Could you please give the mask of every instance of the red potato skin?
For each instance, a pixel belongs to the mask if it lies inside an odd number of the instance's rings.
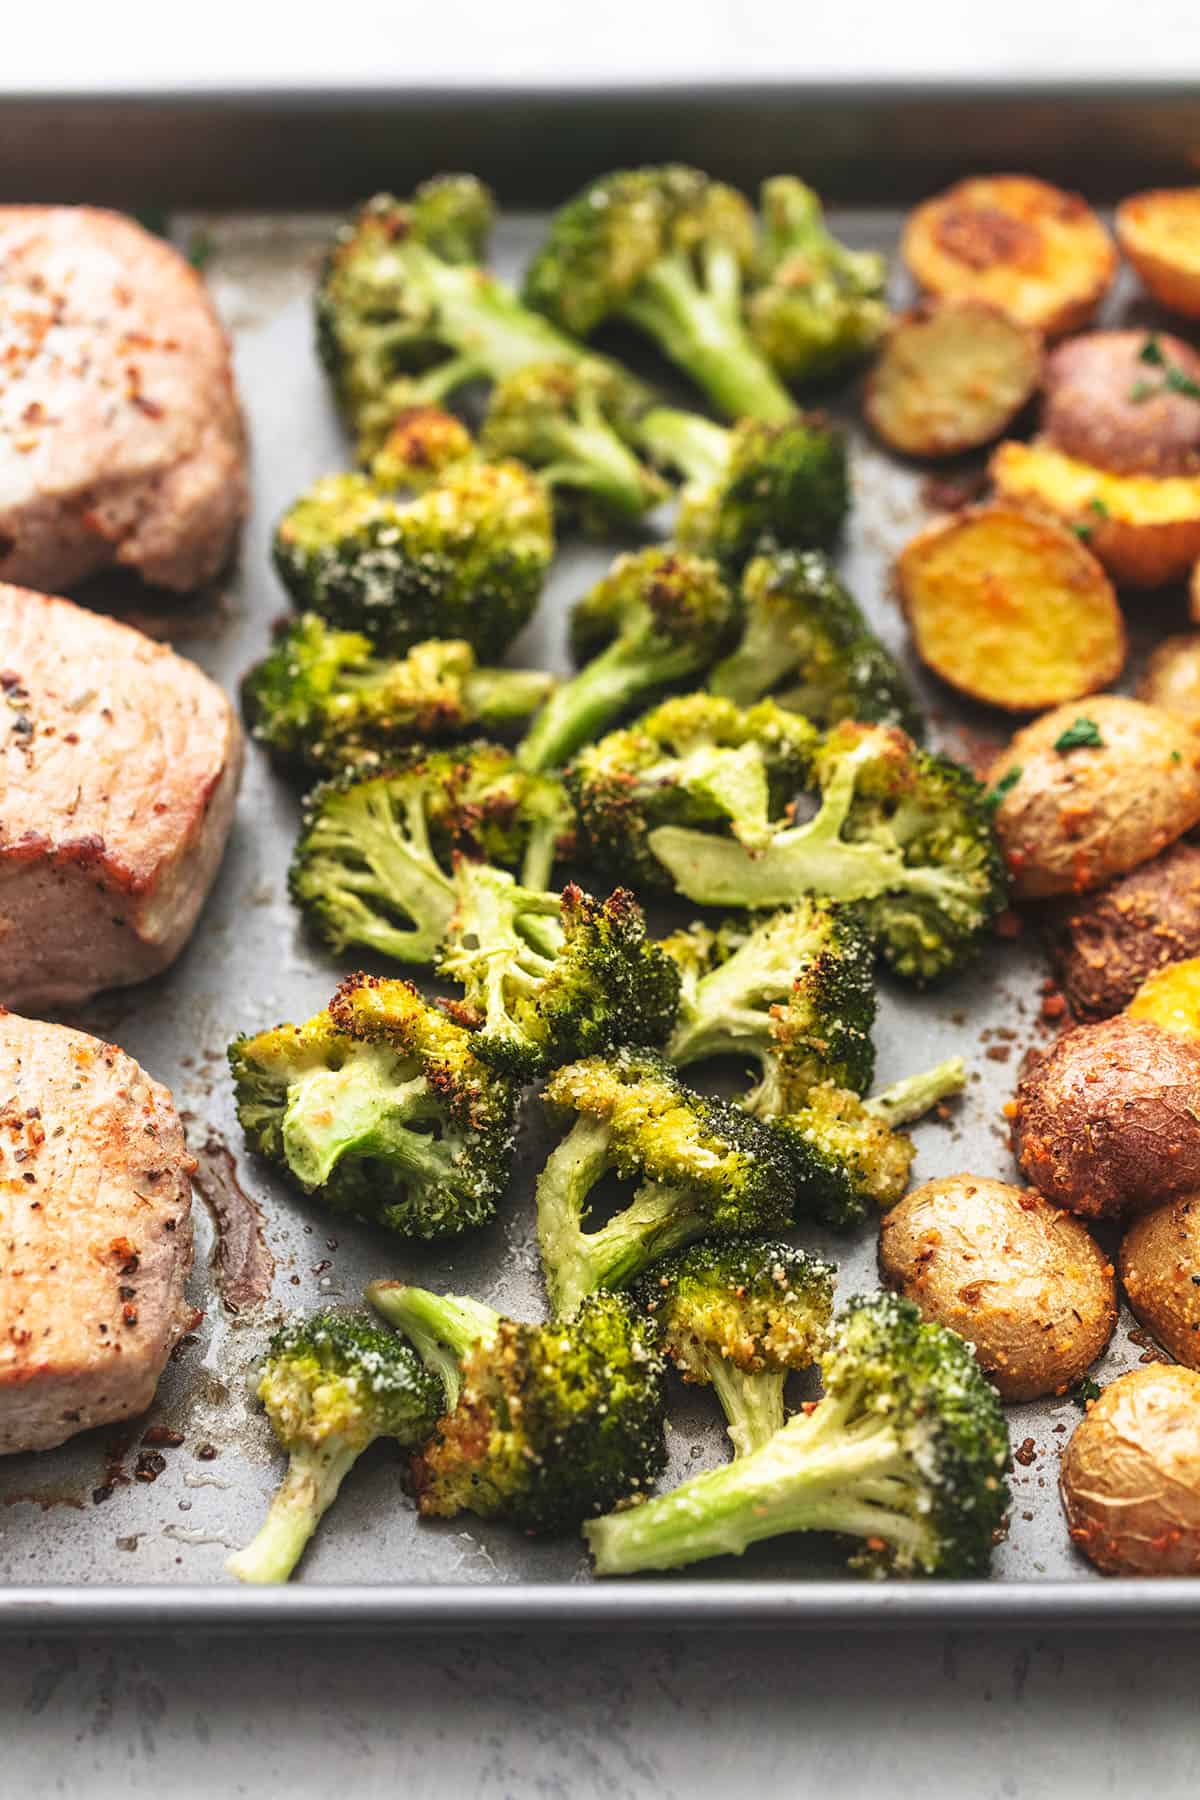
[[[1171,962],[1200,955],[1200,846],[1182,840],[1154,859],[1113,882],[1082,902],[1065,904],[1048,927],[1048,945],[1059,983],[1074,1016],[1082,1021],[1108,1017],[1124,1009],[1148,975]]]
[[[1179,338],[1137,330],[1087,333],[1059,345],[1048,357],[1044,378],[1043,435],[1063,453],[1120,475],[1189,476],[1200,473],[1200,401],[1165,386],[1164,369],[1168,363],[1200,385],[1200,356]],[[1165,363],[1147,363],[1142,356],[1153,335]]]
[[[1069,1030],[1018,1084],[1013,1119],[1013,1148],[1025,1177],[1046,1197],[1082,1217],[1100,1219],[1140,1213],[1176,1195],[1200,1189],[1200,1044],[1167,1033],[1149,1023],[1121,1016]]]

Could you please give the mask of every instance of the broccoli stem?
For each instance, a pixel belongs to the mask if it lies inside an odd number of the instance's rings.
[[[781,680],[798,667],[799,659],[792,625],[784,609],[764,606],[746,607],[741,638],[735,649],[718,664],[709,677],[709,691],[743,706],[749,706],[777,686]],[[787,710],[804,713],[802,701],[809,690],[799,685],[778,697],[777,703]]]
[[[727,1420],[727,1429],[736,1457],[745,1457],[762,1448],[784,1424],[784,1393],[787,1372],[780,1370],[747,1371],[738,1368],[715,1351],[704,1354],[709,1378]]]
[[[383,1317],[409,1339],[427,1367],[441,1378],[446,1395],[445,1412],[454,1411],[461,1388],[461,1365],[464,1358],[483,1339],[494,1335],[502,1315],[493,1309],[466,1296],[441,1295],[396,1281],[381,1280],[370,1283],[365,1290],[365,1298]]]
[[[437,1111],[424,1075],[405,1081],[369,1064],[364,1056],[351,1057],[338,1070],[322,1069],[303,1076],[291,1087],[282,1127],[283,1150],[290,1168],[303,1186],[312,1189],[325,1185],[337,1164],[347,1156],[383,1158],[414,1179],[435,1183],[447,1176],[447,1157],[434,1137],[408,1128],[410,1122]]]
[[[560,332],[548,320],[526,308],[515,294],[475,265],[449,265],[410,239],[403,250],[415,275],[426,283],[437,308],[437,335],[466,358],[485,368],[493,380],[501,380],[534,364],[565,360],[572,363],[597,361],[595,354]]]
[[[652,336],[669,358],[689,373],[722,412],[732,419],[747,417],[780,424],[795,415],[795,404],[758,351],[741,322],[736,301],[739,280],[722,267],[720,258],[710,260],[710,288],[725,289],[715,294],[698,284],[684,255],[663,258],[649,269],[620,310],[636,325]]]
[[[250,1543],[226,1560],[226,1570],[243,1582],[257,1584],[286,1583],[326,1511],[334,1502],[344,1478],[355,1463],[363,1446],[325,1446],[318,1450],[292,1452],[285,1476],[273,1497],[265,1522]]]
[[[896,1128],[922,1117],[941,1101],[962,1092],[966,1082],[966,1069],[962,1057],[953,1057],[931,1068],[895,1082],[865,1102],[866,1110],[882,1120],[891,1128]]]
[[[588,1233],[581,1228],[591,1190],[612,1166],[610,1131],[604,1122],[581,1116],[547,1161],[537,1184],[537,1218],[539,1245],[554,1316],[571,1317],[585,1297],[599,1288],[619,1289],[651,1262],[703,1234],[707,1222],[680,1190],[648,1183],[639,1188],[628,1206],[597,1231]]]
[[[653,407],[643,415],[637,426],[638,442],[654,462],[682,473],[687,481],[708,486],[724,478],[729,458],[730,434],[725,428],[697,414],[670,407]]]
[[[735,840],[681,827],[661,827],[649,834],[648,847],[670,874],[679,892],[697,904],[766,908],[792,904],[798,893],[815,893],[839,903],[870,898],[889,892],[906,892],[940,901],[957,897],[970,904],[974,898],[971,887],[948,870],[908,866],[899,847],[886,846],[870,840],[846,841],[840,835],[853,801],[859,761],[851,752],[838,763],[824,790],[819,812],[806,824],[774,832],[761,852]]]
[[[635,454],[609,425],[595,403],[581,402],[582,419],[577,422],[560,421],[555,432],[558,453],[557,459],[539,467],[538,474],[550,486],[593,493],[601,501],[606,511],[620,518],[639,519],[647,512],[648,476]]]
[[[817,1530],[883,1540],[902,1546],[918,1546],[926,1536],[917,1518],[910,1515],[912,1462],[885,1418],[873,1413],[848,1421],[846,1402],[825,1400],[811,1414],[797,1413],[761,1448],[640,1506],[593,1521],[584,1527],[598,1574],[629,1574],[652,1568],[671,1568],[721,1554],[741,1555],[754,1542],[788,1533]]]
[[[532,773],[563,765],[577,748],[598,736],[647,691],[681,680],[695,669],[696,651],[689,645],[654,646],[643,638],[618,637],[569,681],[555,689],[517,750],[517,761]]]
[[[475,670],[464,679],[463,696],[466,715],[472,723],[488,729],[530,717],[543,704],[554,686],[554,678],[543,671],[484,668]]]

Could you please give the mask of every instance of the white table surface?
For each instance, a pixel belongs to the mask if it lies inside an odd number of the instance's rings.
[[[820,1794],[824,1800],[1061,1800],[1138,1792],[1162,1800],[1200,1793],[1200,1635],[1094,1634],[899,1637],[675,1636],[370,1642],[57,1640],[0,1644],[0,1795],[158,1798],[342,1794],[357,1800],[526,1800],[704,1800]],[[840,0],[836,3],[608,0],[593,7],[525,0],[487,8],[472,0],[266,4],[210,0],[202,8],[62,2],[56,8],[7,8],[0,90],[293,84],[482,83],[917,78],[1043,81],[1064,77],[1182,80],[1200,76],[1200,4],[1195,0],[1142,0],[1135,13],[1089,1],[1013,0],[997,13],[951,0]]]

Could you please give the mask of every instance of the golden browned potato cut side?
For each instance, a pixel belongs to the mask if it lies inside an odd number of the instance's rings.
[[[1086,324],[1112,281],[1117,261],[1115,249],[1103,225],[1081,197],[1026,175],[999,175],[966,179],[920,205],[909,215],[902,242],[904,260],[922,289],[939,296],[982,298],[1019,321],[1054,336]]]
[[[972,698],[1012,711],[1033,711],[1090,694],[1116,680],[1126,657],[1126,635],[1116,596],[1100,564],[1068,529],[1010,506],[990,504],[934,523],[905,546],[897,566],[898,587],[918,655],[943,679]]]
[[[967,299],[930,302],[895,320],[868,381],[865,399],[866,419],[884,443],[905,455],[933,458],[959,454],[997,439],[1035,393],[1041,369],[1042,341],[1039,333],[985,302]]]
[[[1151,1211],[1133,1222],[1122,1241],[1119,1258],[1120,1277],[1135,1315],[1170,1355],[1191,1368],[1200,1368],[1200,1195],[1187,1195]]]
[[[1174,190],[1152,190],[1128,197],[1116,210],[1116,228],[1119,245],[1151,294],[1164,306],[1190,318],[1200,318],[1200,187]]]

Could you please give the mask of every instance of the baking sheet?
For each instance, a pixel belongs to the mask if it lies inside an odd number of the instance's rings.
[[[348,966],[308,941],[286,897],[286,866],[297,817],[297,796],[253,751],[225,864],[191,945],[164,979],[96,1002],[70,1021],[118,1042],[173,1089],[197,1145],[212,1137],[235,1150],[243,1184],[261,1203],[277,1272],[270,1304],[236,1318],[224,1307],[211,1275],[212,1223],[197,1203],[198,1251],[191,1292],[205,1317],[164,1378],[152,1413],[132,1427],[92,1431],[51,1454],[0,1459],[0,1626],[177,1622],[263,1624],[659,1623],[691,1617],[735,1623],[908,1622],[974,1617],[1076,1616],[1109,1606],[1183,1620],[1200,1610],[1200,1583],[1103,1583],[1071,1551],[1056,1494],[1058,1456],[1080,1415],[1070,1398],[1011,1409],[1014,1508],[991,1583],[966,1587],[865,1584],[840,1576],[841,1559],[819,1541],[787,1540],[662,1581],[595,1585],[578,1540],[537,1543],[470,1517],[421,1525],[400,1493],[398,1452],[379,1444],[358,1464],[289,1593],[249,1593],[223,1576],[224,1557],[255,1530],[280,1469],[269,1430],[248,1394],[247,1375],[281,1309],[356,1300],[366,1279],[385,1274],[472,1293],[519,1316],[541,1310],[531,1187],[550,1140],[536,1104],[525,1109],[512,1197],[492,1227],[459,1243],[421,1248],[332,1216],[287,1190],[242,1151],[225,1071],[224,1048],[235,1033],[316,1011]],[[205,273],[231,333],[252,436],[254,503],[237,576],[213,605],[185,607],[174,623],[173,640],[232,692],[287,603],[267,557],[273,522],[303,485],[346,460],[347,448],[312,351],[311,287],[332,219],[315,215],[177,216],[172,233],[186,247],[201,232],[213,245]],[[1003,1114],[1025,1048],[1046,1041],[1039,988],[1046,972],[1033,943],[995,941],[971,975],[928,997],[885,986],[877,1035],[879,1085],[956,1052],[971,1064],[971,1085],[949,1121],[919,1124],[916,1180],[965,1169],[1011,1178]],[[893,554],[930,512],[926,472],[899,466],[858,435],[854,448],[855,507],[841,566],[881,637],[903,657],[906,643],[887,577]],[[557,561],[537,618],[513,647],[511,661],[565,669],[565,609],[606,566],[612,549],[571,543]],[[702,1390],[673,1386],[666,1486],[726,1455],[714,1401]],[[845,1241],[809,1231],[796,1234],[839,1262],[841,1297],[875,1284],[873,1235]],[[948,748],[977,756],[987,727],[912,670]],[[834,229],[856,246],[895,247],[899,214],[858,209],[833,215]],[[516,274],[540,232],[536,218],[510,215],[499,225],[494,261],[503,275]],[[1096,1378],[1104,1382],[1148,1355],[1125,1312]],[[1158,633],[1182,622],[1181,598],[1139,600]],[[145,1428],[153,1424],[183,1437],[138,1468]],[[1124,319],[1136,301],[1120,296],[1110,310]]]

